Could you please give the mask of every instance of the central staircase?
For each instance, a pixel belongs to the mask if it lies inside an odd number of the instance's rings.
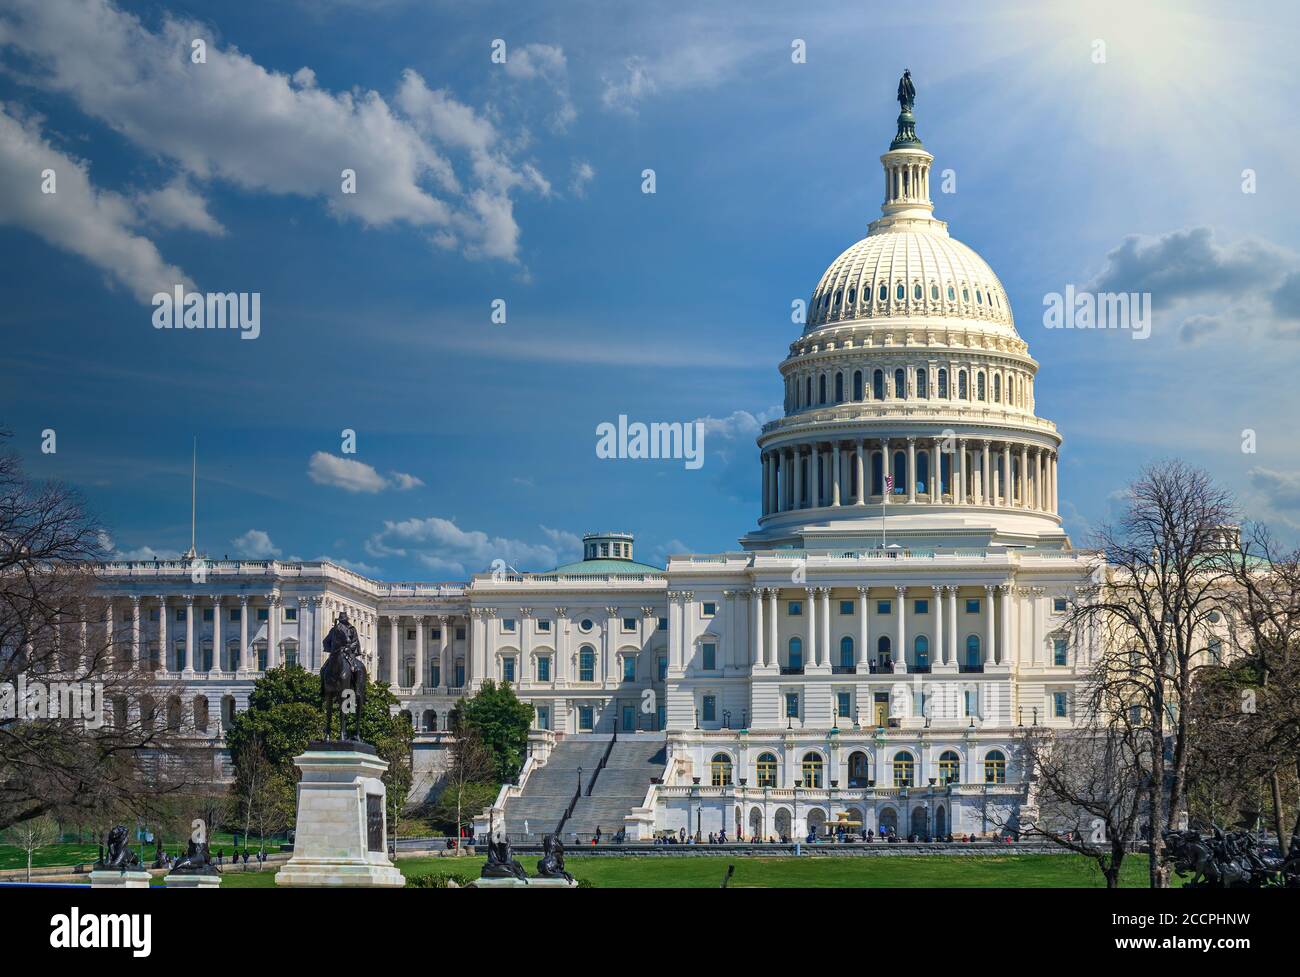
[[[627,733],[612,742],[611,734],[572,734],[557,742],[545,763],[532,771],[519,795],[506,801],[505,814],[506,830],[513,839],[534,840],[556,831],[563,820],[563,837],[570,840],[575,833],[587,840],[599,826],[605,840],[623,826],[625,816],[643,803],[652,777],[662,777],[667,763],[664,733]],[[582,771],[581,796],[575,801],[579,783],[579,767]],[[571,803],[574,807],[568,819],[563,818]]]

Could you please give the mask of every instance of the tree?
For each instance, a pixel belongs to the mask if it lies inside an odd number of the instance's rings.
[[[486,679],[474,696],[458,703],[451,715],[452,728],[458,731],[463,728],[472,729],[491,755],[494,767],[494,777],[499,784],[513,782],[521,770],[526,759],[528,734],[534,715],[534,706],[519,700],[509,682],[498,684]]]
[[[449,765],[443,788],[436,805],[434,816],[445,824],[450,824],[458,849],[463,829],[468,823],[466,813],[480,809],[493,801],[499,791],[499,784],[495,781],[496,761],[476,729],[458,718],[459,714],[453,710],[450,720],[455,737],[449,745]]]
[[[1077,640],[1092,648],[1100,636],[1100,659],[1091,692],[1097,706],[1136,712],[1144,720],[1151,770],[1146,792],[1151,838],[1148,870],[1152,887],[1166,887],[1171,870],[1160,845],[1161,831],[1172,828],[1185,807],[1189,742],[1187,706],[1192,697],[1196,673],[1205,662],[1202,653],[1215,632],[1213,616],[1231,582],[1223,558],[1236,512],[1231,497],[1216,487],[1207,474],[1175,460],[1146,468],[1128,489],[1120,518],[1102,529],[1095,542],[1098,558],[1093,577],[1097,584],[1068,615]]]
[[[166,761],[174,737],[137,704],[158,700],[151,672],[133,659],[130,622],[107,620],[108,605],[100,591],[99,562],[105,557],[104,534],[76,491],[59,483],[30,481],[15,454],[3,450],[8,435],[0,431],[0,829],[59,812],[70,818],[102,819],[109,811],[145,811],[153,801],[186,783],[187,768]]]
[[[55,819],[47,815],[37,817],[25,820],[0,832],[0,841],[22,849],[26,854],[26,881],[31,883],[34,852],[55,843],[61,838],[61,832]]]

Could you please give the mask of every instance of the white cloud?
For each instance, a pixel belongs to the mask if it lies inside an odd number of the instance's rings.
[[[121,561],[136,561],[177,560],[182,556],[178,550],[156,549],[147,545],[128,550],[119,549],[110,535],[101,531],[98,536],[98,544],[106,559]]]
[[[489,570],[495,561],[500,560],[510,567],[525,572],[549,569],[580,552],[580,541],[575,534],[539,526],[550,543],[535,543],[461,528],[451,519],[432,516],[384,522],[383,528],[366,540],[365,551],[372,557],[383,558],[395,556],[415,560],[433,570],[462,577]]]
[[[77,106],[150,154],[172,162],[194,181],[223,180],[247,190],[320,198],[332,212],[377,227],[401,221],[428,230],[432,239],[462,248],[469,255],[516,261],[519,235],[508,196],[517,190],[550,191],[533,166],[515,162],[489,120],[444,94],[437,106],[414,105],[409,99],[428,89],[412,70],[403,75],[397,111],[377,92],[358,89],[333,93],[319,87],[310,68],[299,68],[291,75],[264,67],[232,46],[222,47],[204,24],[168,14],[156,33],[106,0],[13,0],[0,18],[0,46],[29,65],[18,80],[70,97]],[[447,153],[469,153],[470,171],[462,182]],[[192,64],[189,55],[194,37],[207,40],[206,64]],[[357,193],[341,193],[342,170],[356,171]],[[401,111],[422,112],[417,120],[403,117]]]
[[[548,86],[558,99],[559,105],[551,120],[552,128],[560,132],[565,131],[576,118],[577,112],[570,95],[567,72],[567,59],[561,47],[539,43],[530,43],[508,51],[505,70],[507,76],[517,82],[540,82]]]
[[[336,487],[355,493],[377,493],[391,487],[401,492],[425,485],[423,481],[414,475],[395,471],[390,473],[390,477],[383,476],[371,465],[354,459],[344,458],[321,451],[316,451],[309,460],[308,474],[311,480],[318,484]]]
[[[279,557],[282,551],[272,543],[268,533],[262,530],[250,529],[243,534],[231,540],[232,549],[237,556],[249,559],[273,559]]]
[[[591,164],[584,160],[573,160],[573,175],[569,187],[571,192],[578,197],[585,197],[587,185],[595,178],[595,171]]]
[[[54,149],[32,120],[20,121],[0,103],[0,184],[6,188],[0,199],[0,224],[14,225],[35,234],[49,244],[82,257],[147,304],[154,292],[171,290],[177,283],[192,285],[185,273],[164,260],[152,242],[133,231],[141,216],[132,203],[120,195],[93,187],[86,164]],[[53,170],[56,193],[42,193],[43,171]]]
[[[163,188],[137,195],[136,202],[141,212],[152,222],[162,227],[187,229],[218,236],[224,235],[227,230],[208,212],[206,200],[191,188],[184,177],[178,177]]]

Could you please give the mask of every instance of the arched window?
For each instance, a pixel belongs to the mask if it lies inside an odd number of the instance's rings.
[[[894,373],[894,394],[895,398],[900,399],[906,398],[906,380],[905,371],[901,368],[897,368]]]
[[[835,403],[841,403],[844,401],[844,379],[843,374],[837,372],[835,378]]]
[[[917,485],[916,489],[918,493],[923,493],[927,491],[927,486],[930,482],[929,463],[929,451],[917,453]]]
[[[918,301],[922,299],[922,287],[919,282],[914,284],[913,295],[914,295],[914,299]]]
[[[984,776],[986,784],[1006,784],[1006,759],[1004,754],[997,750],[993,750],[986,754],[984,765]]]
[[[985,374],[981,371],[977,376],[977,400],[982,401],[986,400],[986,393]]]
[[[955,301],[955,291],[953,286],[949,285],[947,289],[947,296],[949,301]]]
[[[428,709],[423,712],[422,725],[424,730],[430,732],[437,731],[437,715],[436,710]]]
[[[1000,374],[994,374],[993,381],[993,401],[996,403],[1001,403],[1001,393],[1002,391],[1001,378]]]
[[[842,290],[836,290],[834,297],[833,305],[835,309],[839,308],[842,296]]]
[[[983,305],[983,298],[981,290],[977,288],[975,292],[977,304]]]
[[[804,404],[805,407],[812,405],[813,398],[812,393],[812,378],[810,376],[806,378]]]
[[[730,757],[725,753],[720,752],[713,756],[711,762],[711,785],[717,787],[730,785],[732,781],[732,765]]]
[[[166,721],[168,730],[174,732],[180,730],[182,724],[183,708],[182,704],[179,698],[173,697],[168,700]]]
[[[928,370],[923,369],[919,369],[916,374],[916,390],[918,398],[928,398]]]
[[[855,303],[856,297],[856,287],[850,287],[848,294],[848,304],[851,305]]]
[[[869,755],[864,752],[858,751],[850,754],[848,769],[848,787],[853,788],[867,788],[870,772]]]
[[[826,376],[824,373],[819,375],[819,404],[825,404],[827,400],[827,393]]]
[[[804,787],[815,788],[819,789],[823,787],[823,774],[824,764],[820,755],[810,751],[803,758],[801,766],[803,783]]]
[[[963,370],[959,371],[958,382],[958,398],[964,400],[968,399],[968,387],[967,372]]]
[[[194,723],[194,728],[199,732],[207,733],[208,729],[209,717],[209,705],[207,697],[199,695],[194,697],[192,704]]]
[[[893,759],[893,786],[898,787],[910,787],[914,785],[914,769],[915,765],[912,755],[905,751],[899,751]]]
[[[917,635],[914,640],[914,663],[916,668],[921,669],[928,669],[930,665],[929,658],[929,651],[928,638],[923,635]]]
[[[896,451],[893,458],[893,473],[894,481],[893,494],[902,495],[907,493],[907,482],[906,475],[907,469],[905,452]]]
[[[854,666],[854,645],[853,638],[849,636],[843,636],[840,642],[840,666],[846,668]]]
[[[887,289],[885,284],[881,283],[878,290],[878,301],[885,302],[887,298]]]
[[[877,662],[881,665],[888,665],[891,661],[891,641],[888,635],[883,635],[879,637],[877,644]]]
[[[938,388],[938,397],[945,400],[948,396],[948,377],[947,370],[941,368],[938,372],[938,378],[937,382]]]
[[[967,637],[965,652],[966,656],[965,669],[973,671],[978,671],[982,664],[980,643],[980,639],[978,635],[972,634]]]
[[[872,394],[874,399],[878,401],[884,399],[884,376],[882,370],[876,369],[873,374],[872,387]]]
[[[756,765],[757,787],[777,788],[777,774],[778,766],[776,757],[771,752],[761,754],[758,758]]]
[[[589,646],[583,646],[579,655],[579,681],[588,682],[594,681],[595,667],[595,651]]]
[[[961,762],[959,756],[955,751],[947,750],[941,754],[938,764],[940,786],[959,783]]]
[[[789,667],[792,669],[800,669],[803,667],[802,648],[802,641],[798,636],[790,638],[788,646],[788,653]]]
[[[856,370],[853,375],[853,401],[858,402],[863,401],[863,375],[861,370]]]
[[[896,292],[896,299],[901,302],[905,297],[905,291],[903,283],[897,283]]]
[[[930,291],[931,300],[936,302],[939,298],[939,289],[937,284],[932,284]]]

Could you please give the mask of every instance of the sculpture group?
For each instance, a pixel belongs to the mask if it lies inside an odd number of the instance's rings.
[[[124,874],[130,869],[140,869],[140,859],[130,848],[128,842],[129,835],[125,826],[118,825],[112,828],[107,834],[106,843],[99,846],[99,856],[93,867],[97,870],[119,870]]]
[[[1182,878],[1190,877],[1188,887],[1209,888],[1252,888],[1275,887],[1300,888],[1300,836],[1293,836],[1288,856],[1284,859],[1265,851],[1251,832],[1242,830],[1225,833],[1215,825],[1211,838],[1203,838],[1198,831],[1168,831],[1163,834],[1165,856],[1174,860],[1174,870]]]
[[[498,841],[489,838],[487,849],[487,860],[481,870],[481,878],[488,879],[512,878],[528,883],[528,877],[522,865],[513,857],[509,841],[504,838]],[[536,877],[540,879],[563,879],[571,884],[575,880],[565,869],[563,844],[556,835],[546,835],[543,841],[543,857],[539,860]]]

